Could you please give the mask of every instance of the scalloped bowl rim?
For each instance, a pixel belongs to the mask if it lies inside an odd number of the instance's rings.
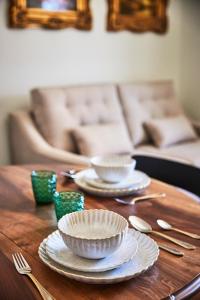
[[[64,215],[58,222],[58,229],[60,232],[60,233],[72,238],[77,239],[75,240],[91,241],[95,241],[108,240],[128,231],[128,221],[121,215],[115,212],[110,210],[98,209],[88,209],[90,210],[86,210],[74,212]],[[77,236],[70,234],[64,231],[60,228],[62,220],[67,217],[73,214],[80,214],[89,211],[96,211],[109,212],[116,215],[122,219],[125,223],[125,227],[124,229],[104,238],[103,237],[97,238],[93,238],[91,237],[89,238]]]

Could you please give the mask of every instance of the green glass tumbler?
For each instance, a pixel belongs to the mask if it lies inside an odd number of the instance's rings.
[[[58,220],[63,216],[66,214],[77,211],[80,211],[84,209],[84,197],[83,193],[75,191],[65,191],[61,192],[55,192],[53,196],[54,203],[57,220]]]
[[[53,202],[53,194],[55,193],[56,189],[56,185],[57,177],[55,172],[54,171],[44,170],[35,170],[31,172],[32,187],[34,196],[37,204],[45,204]]]

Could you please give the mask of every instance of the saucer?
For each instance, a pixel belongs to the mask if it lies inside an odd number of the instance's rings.
[[[126,238],[122,245],[111,255],[105,258],[101,259],[88,259],[80,257],[76,255],[65,245],[61,236],[58,230],[48,236],[46,244],[46,251],[50,258],[61,265],[67,267],[71,269],[80,271],[85,272],[102,272],[116,268],[125,263],[131,260],[137,252],[138,244],[134,236],[133,231],[129,230]]]
[[[46,251],[46,245],[47,239],[43,240],[39,247],[38,253],[40,258],[49,268],[62,275],[69,278],[82,282],[93,284],[110,284],[125,281],[135,277],[143,273],[152,267],[157,260],[159,255],[159,251],[157,243],[152,239],[148,236],[137,231],[133,229],[128,229],[132,231],[134,236],[138,243],[138,250],[135,255],[133,259],[117,268],[108,271],[92,273],[93,272],[84,272],[73,270],[69,268],[63,266],[57,263],[49,257]]]
[[[117,189],[128,188],[132,186],[141,182],[142,178],[140,174],[136,171],[132,172],[132,174],[130,175],[122,181],[118,183],[109,183],[104,181],[100,179],[93,169],[90,169],[90,172],[88,169],[88,172],[85,177],[85,181],[91,186],[101,189]]]
[[[136,182],[135,184],[125,188],[116,188],[112,189],[100,188],[92,186],[88,183],[88,178],[92,178],[90,177],[93,176],[94,169],[88,169],[81,171],[76,174],[75,182],[79,188],[80,187],[83,190],[91,194],[100,196],[111,197],[124,196],[142,192],[143,190],[149,186],[151,181],[148,175],[140,171],[134,171],[135,175],[139,177],[141,181]]]

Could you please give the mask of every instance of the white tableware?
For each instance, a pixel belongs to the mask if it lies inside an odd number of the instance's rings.
[[[159,255],[159,250],[157,245],[155,241],[149,237],[133,229],[129,229],[129,231],[132,231],[138,243],[138,250],[136,254],[132,260],[124,264],[120,267],[109,271],[96,273],[76,271],[65,267],[55,262],[47,255],[46,250],[46,239],[44,239],[39,248],[38,253],[41,260],[51,269],[57,272],[62,275],[75,280],[92,284],[110,284],[128,280],[141,274],[148,270],[151,266],[152,267],[157,260]]]
[[[98,177],[98,176],[92,168],[90,173],[89,171],[88,174],[85,178],[85,181],[91,186],[100,189],[111,189],[111,190],[128,188],[132,186],[137,185],[142,181],[143,177],[135,171],[131,172],[129,176],[120,182],[118,183],[109,183],[104,181]]]
[[[125,179],[134,169],[136,164],[135,160],[128,156],[112,155],[108,155],[110,156],[97,156],[92,158],[91,160],[91,164],[94,169],[96,173],[103,181],[111,183],[116,183],[121,181]]]
[[[135,176],[141,179],[136,183],[127,188],[109,189],[103,189],[94,187],[88,184],[87,179],[92,177],[94,173],[93,169],[85,169],[85,170],[78,172],[74,180],[77,185],[84,191],[94,195],[106,197],[117,197],[122,196],[131,195],[135,193],[139,193],[143,191],[150,185],[151,181],[151,180],[148,175],[140,171],[134,171],[134,176]]]
[[[103,258],[109,255],[115,251],[122,243],[127,233],[128,227],[128,223],[126,219],[122,216],[112,211],[99,209],[93,209],[89,210],[79,211],[64,215],[58,222],[58,229],[62,237],[64,242],[76,255],[87,258],[92,259],[96,259]]]
[[[103,259],[94,260],[83,258],[74,254],[64,243],[62,238],[60,235],[59,231],[56,231],[47,237],[46,248],[47,253],[51,259],[60,264],[71,269],[87,272],[101,272],[113,269],[118,267],[124,263],[128,262],[134,257],[136,253],[138,248],[138,244],[136,239],[135,239],[133,231],[129,231],[124,241],[121,245],[115,252]]]

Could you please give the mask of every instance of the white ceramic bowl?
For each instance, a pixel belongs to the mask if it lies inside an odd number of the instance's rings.
[[[64,216],[59,220],[58,224],[58,228],[61,235],[65,244],[77,255],[83,257],[91,259],[98,259],[103,258],[109,255],[113,252],[120,246],[124,239],[126,235],[128,228],[128,223],[126,219],[120,215],[114,212],[106,210],[96,209],[87,210],[76,212],[71,213]]]
[[[121,181],[130,175],[130,173],[134,170],[136,163],[136,161],[126,156],[118,156],[120,155],[114,156],[115,155],[111,156],[97,156],[92,158],[91,160],[91,164],[97,174],[103,181],[112,183],[116,183]]]

